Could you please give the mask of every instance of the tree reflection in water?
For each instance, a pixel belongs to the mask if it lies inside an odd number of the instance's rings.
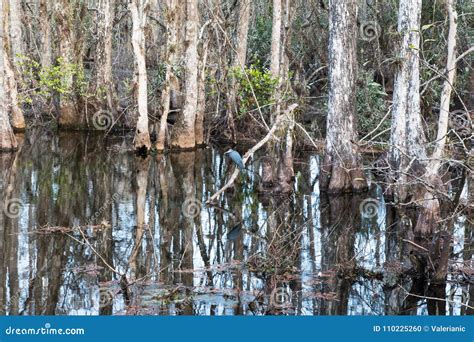
[[[381,189],[376,187],[363,196],[329,196],[318,192],[318,155],[301,154],[295,162],[295,192],[286,198],[259,192],[258,179],[250,173],[236,183],[234,189],[223,194],[220,202],[210,207],[203,203],[226,182],[230,166],[220,150],[210,149],[150,156],[145,159],[123,150],[123,138],[86,136],[76,132],[57,135],[34,130],[25,139],[22,149],[17,154],[1,154],[0,213],[0,311],[2,315],[63,314],[256,315],[265,314],[319,315],[448,314],[472,314],[474,293],[468,281],[472,253],[472,225],[463,217],[453,218],[454,245],[449,261],[448,282],[428,286],[423,275],[409,272],[416,260],[412,247],[402,240],[411,238],[410,218],[384,202]],[[374,204],[371,212],[365,212],[360,208],[369,200]],[[20,211],[11,213],[7,207],[14,199]],[[260,167],[258,158],[250,167],[257,173]]]

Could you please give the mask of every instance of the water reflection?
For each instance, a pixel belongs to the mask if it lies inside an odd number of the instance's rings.
[[[42,131],[36,131],[26,136],[22,149],[16,154],[1,154],[0,213],[0,314],[5,315],[78,315],[143,314],[176,315],[258,315],[262,314],[335,315],[429,314],[432,304],[425,298],[407,296],[407,292],[442,297],[443,301],[434,301],[438,314],[472,314],[473,291],[462,278],[462,267],[472,267],[472,227],[465,217],[458,217],[453,227],[455,242],[448,281],[434,292],[425,292],[426,282],[400,274],[411,267],[410,249],[402,240],[410,238],[409,221],[385,203],[381,189],[377,187],[363,197],[347,196],[329,197],[319,192],[318,156],[302,154],[295,162],[295,193],[282,198],[259,191],[259,178],[251,173],[239,178],[232,191],[225,192],[216,206],[205,206],[206,200],[225,183],[233,167],[216,148],[140,158],[127,151],[125,137],[107,137],[68,133],[57,135]],[[250,168],[258,174],[260,166],[257,158]],[[371,212],[361,208],[370,200]]]

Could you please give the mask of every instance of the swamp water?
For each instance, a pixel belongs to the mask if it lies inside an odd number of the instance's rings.
[[[34,130],[25,137],[21,150],[14,154],[0,154],[0,315],[122,315],[126,314],[179,315],[251,315],[274,314],[305,315],[344,315],[431,314],[429,297],[439,298],[445,310],[437,313],[453,315],[472,314],[474,292],[472,282],[462,271],[463,267],[472,268],[472,227],[462,215],[453,221],[453,256],[450,260],[448,281],[435,291],[424,283],[420,289],[413,277],[399,275],[411,267],[405,242],[407,222],[398,217],[393,207],[384,202],[381,189],[373,184],[368,194],[329,197],[318,190],[318,155],[302,154],[295,159],[295,192],[288,196],[272,196],[259,192],[259,177],[252,173],[240,177],[233,191],[225,192],[215,206],[206,206],[205,201],[225,183],[234,168],[222,152],[213,148],[140,158],[125,149],[131,142],[124,137],[87,136],[79,133],[55,134]],[[248,168],[259,173],[259,157]],[[419,297],[407,295],[419,292]]]

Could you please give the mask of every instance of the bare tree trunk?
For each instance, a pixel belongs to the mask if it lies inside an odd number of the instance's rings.
[[[0,151],[9,151],[16,150],[18,146],[17,141],[14,135],[9,121],[8,114],[9,99],[5,95],[5,90],[4,85],[6,84],[5,79],[5,66],[4,61],[6,60],[2,57],[5,55],[4,45],[1,41],[0,48],[0,115]],[[5,15],[3,5],[3,0],[0,3],[0,19],[2,20],[0,23],[0,37],[4,37],[4,29]]]
[[[14,63],[18,62],[18,57],[24,54],[24,37],[22,33],[22,29],[24,26],[22,22],[22,17],[21,0],[8,0],[9,5],[10,23],[10,30],[9,34],[11,43],[11,51]]]
[[[233,67],[244,68],[246,63],[247,48],[248,42],[248,36],[250,16],[250,11],[252,4],[250,0],[243,0],[239,2],[238,27],[237,26],[236,46],[235,55],[233,61]]]
[[[161,107],[162,111],[157,140],[155,146],[158,151],[164,151],[167,138],[167,121],[170,108],[171,94],[172,84],[178,83],[177,79],[173,71],[173,67],[176,63],[178,35],[177,24],[177,0],[167,0],[167,7],[166,16],[167,22],[167,26],[166,71],[164,86],[161,96]]]
[[[441,94],[439,120],[438,121],[438,128],[435,148],[432,155],[432,163],[428,169],[429,173],[432,175],[438,175],[439,169],[441,165],[441,158],[443,155],[445,149],[448,126],[450,107],[450,100],[456,74],[456,46],[457,24],[456,0],[447,0],[447,10],[449,18],[449,29],[447,41],[448,42],[447,61],[446,69],[448,73],[443,85],[443,89]]]
[[[196,146],[200,146],[204,144],[204,118],[206,106],[206,98],[205,85],[206,75],[205,77],[207,59],[208,51],[208,40],[205,38],[203,38],[202,47],[199,61],[198,88],[198,95],[196,112],[195,131],[195,136]]]
[[[100,108],[105,105],[108,111],[113,111],[114,105],[114,93],[112,73],[112,32],[115,13],[115,0],[98,0],[97,5],[97,44],[95,56],[95,73],[91,92],[97,96]]]
[[[271,48],[271,59],[270,72],[274,78],[278,78],[280,75],[281,41],[282,14],[282,0],[273,0],[273,14],[272,25]]]
[[[59,44],[58,42],[59,56],[63,65],[69,68],[77,68],[81,67],[77,62],[81,62],[82,55],[77,56],[76,46],[78,33],[75,26],[77,12],[82,9],[74,7],[81,6],[77,1],[61,0],[54,1],[55,18],[57,23],[57,29],[59,33]],[[63,87],[67,89],[67,94],[60,94],[59,102],[58,125],[65,128],[79,129],[84,127],[84,123],[83,116],[78,113],[75,105],[74,72],[68,71],[64,73],[62,81]]]
[[[282,76],[282,61],[286,55],[282,51],[284,49],[286,38],[282,31],[283,14],[287,20],[289,8],[283,5],[281,0],[273,0],[273,9],[271,47],[271,53],[270,70],[273,78],[278,79],[278,83],[274,92],[273,97],[277,103],[271,111],[271,122],[273,123],[275,119],[279,114],[281,110],[280,96],[283,81]],[[285,171],[289,169],[285,165],[286,158],[282,155],[286,154],[286,148],[275,141],[271,141],[268,147],[268,154],[272,157],[264,159],[262,186],[266,188],[272,188],[277,192],[286,192],[292,189],[289,186],[290,181],[285,176]],[[286,127],[292,131],[293,124]],[[287,134],[285,138],[291,138],[291,134]],[[285,139],[285,144],[289,140]],[[283,0],[287,6],[286,0]]]
[[[279,113],[281,109],[281,105],[279,101],[281,92],[281,73],[282,51],[282,19],[283,11],[282,0],[273,0],[273,12],[272,25],[271,48],[271,55],[270,70],[272,77],[279,80],[275,90],[274,97],[275,101],[277,102],[276,105],[272,110],[271,119],[272,124],[277,114],[275,113]]]
[[[52,57],[52,52],[51,29],[51,0],[40,0],[39,9],[40,31],[40,59],[41,65],[43,69],[51,67],[53,58]]]
[[[446,4],[449,18],[447,61],[446,69],[448,73],[443,85],[440,102],[440,110],[436,143],[435,147],[428,164],[424,178],[427,183],[434,185],[435,189],[443,188],[439,173],[442,164],[441,159],[444,153],[448,128],[450,101],[452,89],[455,80],[456,70],[456,45],[457,23],[457,13],[455,9],[455,0],[447,0]],[[425,187],[416,196],[421,202],[420,214],[414,230],[417,235],[425,236],[431,234],[435,229],[438,224],[440,213],[440,202],[436,196],[436,192],[429,188]],[[435,273],[437,276],[438,280],[446,278],[447,270],[437,269]]]
[[[199,18],[198,17],[198,0],[186,0],[186,18],[185,59],[185,102],[183,110],[178,117],[173,129],[171,139],[171,144],[172,148],[181,149],[191,149],[195,147],[195,129],[196,111],[198,95],[198,86],[197,82],[198,74],[197,34]]]
[[[361,167],[361,163],[355,143],[357,141],[355,96],[357,67],[357,51],[356,47],[357,37],[357,0],[342,1],[332,0],[329,3],[329,28],[330,32],[329,43],[329,81],[330,87],[329,92],[326,142],[326,154],[322,168],[321,186],[330,192],[335,193],[349,191],[361,191],[366,189],[367,185]]]
[[[137,89],[138,117],[134,145],[137,150],[145,148],[147,151],[151,146],[148,125],[148,113],[147,82],[147,75],[145,55],[145,28],[149,4],[149,0],[132,0],[130,3],[130,9],[132,16],[132,42],[136,67],[137,79]]]
[[[18,97],[18,85],[16,79],[19,75],[18,71],[15,76],[15,72],[13,62],[19,60],[15,57],[22,54],[22,50],[19,46],[15,46],[18,42],[18,35],[21,42],[21,38],[20,15],[17,11],[18,9],[16,3],[14,6],[10,0],[9,3],[5,3],[6,6],[10,5],[10,11],[5,11],[4,31],[9,33],[4,36],[3,45],[4,43],[4,62],[6,81],[5,88],[6,94],[9,98],[9,102],[10,108],[8,108],[11,115],[11,124],[13,129],[17,131],[23,131],[25,128],[25,122],[23,112],[20,105]],[[13,5],[16,9],[11,9]],[[12,53],[16,50],[16,54]]]
[[[288,123],[284,137],[284,144],[277,143],[273,148],[273,152],[276,156],[277,165],[275,167],[278,171],[278,181],[277,190],[283,192],[289,192],[293,191],[292,182],[294,176],[293,161],[293,138],[295,123],[295,118],[293,110],[285,119]],[[279,100],[288,91],[292,92],[292,89],[289,85],[288,75],[289,73],[289,58],[286,52],[291,43],[291,38],[290,29],[293,10],[291,4],[291,0],[284,0],[281,11],[282,15],[283,28],[280,35],[281,42],[280,50],[280,54],[278,58],[279,68],[278,84],[275,95],[275,99],[279,102],[276,107],[277,112],[287,105]]]
[[[398,31],[401,36],[398,69],[395,76],[392,115],[392,121],[390,145],[390,163],[394,172],[393,176],[397,184],[395,190],[396,195],[403,201],[407,196],[407,167],[411,164],[411,170],[416,170],[420,165],[420,160],[426,157],[424,146],[426,140],[423,131],[420,112],[419,73],[419,57],[421,6],[421,0],[401,0],[399,6]]]

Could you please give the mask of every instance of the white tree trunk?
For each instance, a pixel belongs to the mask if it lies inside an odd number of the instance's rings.
[[[250,9],[252,5],[251,0],[240,0],[239,3],[239,9],[236,40],[236,48],[235,55],[233,61],[233,66],[235,67],[244,68],[246,63],[246,59],[248,40],[248,36],[250,16]]]
[[[398,69],[395,76],[392,115],[392,123],[390,145],[390,162],[394,172],[394,177],[397,183],[396,190],[398,197],[402,200],[407,196],[406,179],[407,166],[411,165],[411,170],[415,170],[426,157],[425,145],[426,141],[423,130],[420,112],[420,97],[419,88],[420,84],[419,73],[420,20],[421,16],[421,0],[401,0],[399,6],[398,31],[401,36],[400,40],[399,61]]]
[[[167,26],[166,71],[164,86],[161,96],[161,107],[162,111],[160,121],[157,140],[155,146],[158,151],[164,151],[167,138],[167,122],[170,106],[172,84],[178,83],[174,74],[173,68],[176,63],[178,37],[177,20],[177,0],[168,0],[166,12]]]
[[[431,157],[433,161],[427,171],[433,176],[438,175],[439,169],[441,165],[441,159],[445,149],[449,118],[451,95],[455,79],[456,71],[456,46],[457,24],[456,0],[447,0],[447,8],[449,19],[449,28],[447,42],[448,42],[447,59],[447,64],[446,69],[448,73],[443,85],[443,89],[441,94],[439,120],[438,121],[438,128],[435,148]]]
[[[201,54],[199,62],[198,85],[198,95],[196,112],[195,131],[195,136],[196,146],[200,146],[204,144],[204,120],[206,104],[205,78],[207,60],[208,50],[208,41],[205,37],[204,40]]]
[[[181,149],[193,149],[195,146],[195,127],[196,113],[198,94],[198,83],[197,85],[198,71],[197,34],[199,18],[198,15],[198,0],[186,0],[186,22],[185,45],[185,102],[183,110],[181,114],[178,118],[173,128],[171,140],[171,144],[172,148]]]
[[[5,77],[5,65],[4,63],[5,47],[2,40],[0,43],[0,151],[11,151],[17,149],[17,141],[13,133],[9,120],[8,116],[9,98],[6,96],[4,87],[6,82]],[[0,37],[4,37],[5,30],[4,29],[4,25],[6,18],[4,11],[3,4],[3,0],[0,0]]]
[[[41,32],[40,39],[40,49],[41,53],[40,56],[41,62],[41,66],[46,69],[51,67],[53,58],[52,57],[51,24],[51,4],[50,0],[40,0],[39,9],[40,31]]]
[[[112,33],[115,10],[115,0],[98,0],[97,5],[97,22],[98,26],[97,33],[97,44],[95,56],[95,78],[93,86],[93,92],[99,96],[99,102],[106,106],[108,111],[113,111],[113,94],[112,61]]]
[[[21,0],[9,0],[10,28],[10,32],[9,32],[11,44],[11,51],[15,64],[19,60],[18,56],[24,55],[24,37],[22,33],[22,29],[24,26],[22,22]]]
[[[274,78],[278,78],[280,75],[280,67],[281,45],[281,37],[282,15],[282,0],[273,0],[273,15],[272,24],[271,47],[271,59],[270,72]]]
[[[55,0],[54,7],[55,17],[59,34],[59,41],[58,45],[59,54],[58,58],[62,59],[64,65],[76,65],[76,60],[78,57],[75,53],[75,44],[74,9],[73,7],[77,4],[68,0]],[[62,81],[64,87],[69,90],[69,94],[61,94],[59,101],[58,123],[60,127],[76,129],[83,127],[82,116],[77,112],[73,95],[74,79],[72,72],[68,72],[64,74]]]
[[[321,177],[321,186],[330,192],[359,191],[366,189],[366,181],[362,172],[356,143],[357,139],[356,126],[356,107],[355,98],[357,71],[357,51],[356,47],[357,37],[357,0],[340,1],[336,0],[330,0],[329,5],[329,88],[326,146],[326,154],[323,165],[323,173]]]
[[[456,45],[457,23],[457,14],[455,8],[455,0],[447,0],[446,4],[449,18],[449,28],[447,40],[448,44],[446,69],[448,73],[443,85],[440,102],[440,111],[438,123],[437,138],[434,150],[431,156],[424,178],[425,182],[432,185],[436,189],[443,188],[439,173],[441,165],[441,159],[444,153],[448,128],[450,101],[451,94],[455,79],[456,71]],[[424,186],[422,191],[417,192],[414,199],[421,202],[420,214],[414,230],[415,234],[430,235],[438,224],[440,216],[440,203],[436,195],[436,191]],[[445,270],[442,270],[438,277],[445,278],[446,274]]]
[[[17,45],[19,35],[21,40],[21,29],[18,25],[20,13],[16,12],[18,6],[16,4],[14,11],[10,6],[10,11],[5,11],[4,32],[8,32],[10,33],[5,35],[3,40],[4,48],[4,64],[6,81],[5,86],[5,92],[8,97],[9,106],[8,110],[11,115],[11,124],[14,130],[21,131],[25,130],[25,122],[23,112],[18,97],[18,88],[17,77],[19,77],[19,73],[15,71],[14,63],[18,63],[18,59],[13,52],[15,47],[17,55],[21,55],[22,51],[12,43],[14,40]],[[12,6],[12,0],[8,3]]]
[[[5,85],[6,89],[5,93],[9,98],[9,107],[8,109],[11,114],[11,122],[13,129],[19,131],[23,131],[25,128],[25,122],[23,112],[20,105],[18,97],[18,90],[17,83],[15,78],[15,74],[12,67],[9,58],[6,52],[4,55],[4,64],[6,81]]]
[[[136,149],[146,148],[148,150],[151,146],[148,125],[148,114],[147,81],[147,75],[145,53],[145,29],[149,2],[146,0],[132,0],[130,3],[130,9],[132,16],[132,43],[135,61],[137,77],[137,93],[136,98],[138,105],[138,117],[134,144]]]

